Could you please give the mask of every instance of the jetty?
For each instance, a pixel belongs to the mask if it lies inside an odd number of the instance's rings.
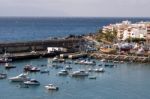
[[[53,57],[57,55],[59,55],[63,53],[72,53],[77,52],[79,51],[79,47],[81,42],[84,42],[84,39],[80,38],[70,38],[68,39],[64,39],[44,40],[32,41],[16,42],[8,42],[0,43],[0,57],[5,57],[9,58],[13,60],[28,59],[42,57]],[[67,49],[67,52],[63,52],[59,51],[48,52],[47,49],[49,47],[62,47]],[[8,53],[7,54],[7,55],[4,54]]]

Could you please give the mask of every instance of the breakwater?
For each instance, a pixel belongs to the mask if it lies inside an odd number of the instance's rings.
[[[84,42],[85,41],[81,38],[72,38],[68,39],[64,39],[48,40],[43,40],[35,41],[19,42],[12,42],[0,43],[0,54],[2,54],[6,52],[9,53],[17,53],[24,52],[39,51],[46,51],[47,49],[47,47],[62,47],[67,48],[67,51],[70,52],[78,51],[79,50],[77,46],[79,46],[80,42]]]
[[[142,56],[137,56],[133,55],[135,56],[126,55],[122,55],[108,54],[103,54],[97,53],[93,53],[89,55],[92,57],[98,59],[102,59],[111,60],[122,61],[126,61],[139,62],[146,63],[150,62],[150,57]]]

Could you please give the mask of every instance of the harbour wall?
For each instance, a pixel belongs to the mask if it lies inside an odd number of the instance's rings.
[[[70,39],[66,39],[50,40],[44,40],[34,41],[18,42],[12,42],[0,43],[0,54],[2,54],[6,52],[9,53],[17,53],[24,52],[39,51],[46,51],[47,49],[47,47],[62,47],[67,48],[68,53],[69,52],[73,52],[79,50],[79,48],[80,42],[84,42],[84,39],[80,38],[72,38]]]

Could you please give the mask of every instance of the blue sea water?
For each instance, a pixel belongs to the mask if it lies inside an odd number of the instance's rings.
[[[57,17],[49,18],[39,18],[33,17],[35,18],[11,17],[1,17],[0,20],[0,39],[1,43],[3,40],[4,42],[9,41],[22,41],[22,40],[26,41],[35,40],[39,40],[48,39],[52,37],[65,37],[69,35],[69,34],[82,35],[80,34],[94,33],[98,31],[102,26],[111,24],[127,20],[134,22],[143,21],[150,21],[150,18],[70,18],[62,18]]]

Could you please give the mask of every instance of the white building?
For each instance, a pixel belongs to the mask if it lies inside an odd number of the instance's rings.
[[[138,29],[140,28],[131,28],[127,30],[126,29],[123,33],[123,37],[122,40],[125,40],[131,37],[132,38],[144,38],[145,39],[146,38],[147,30],[142,28]]]
[[[110,24],[112,25],[104,26],[103,29],[103,33],[105,33],[107,31],[113,31],[113,29],[117,30],[117,36],[118,40],[125,40],[130,37],[133,38],[142,38],[146,39],[149,33],[150,29],[146,27],[149,26],[150,26],[150,22],[142,22],[134,23],[134,24],[129,21],[123,21],[122,23]]]
[[[60,47],[48,47],[47,49],[48,53],[55,52],[53,51],[58,52],[66,52],[68,50],[66,48]]]

